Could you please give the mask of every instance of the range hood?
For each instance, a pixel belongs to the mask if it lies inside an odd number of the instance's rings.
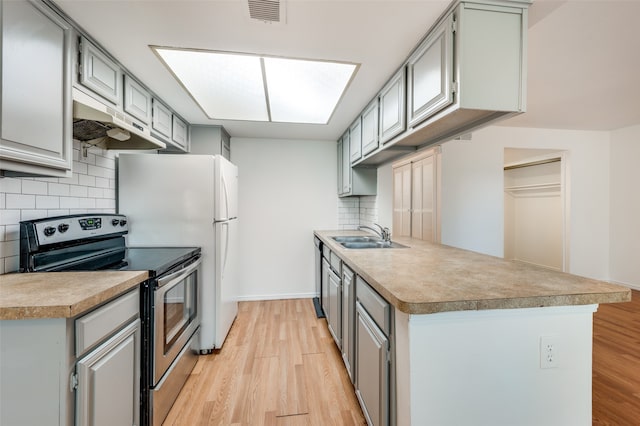
[[[112,107],[106,105],[74,87],[73,92],[73,138],[82,142],[105,149],[132,150],[154,150],[167,148],[165,144],[151,135],[149,127],[142,123],[135,121],[128,116]]]

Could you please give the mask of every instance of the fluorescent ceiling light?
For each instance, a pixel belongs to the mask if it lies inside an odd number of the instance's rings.
[[[210,119],[263,121],[320,124],[327,124],[338,103],[357,69],[357,64],[283,58],[224,52],[168,48],[152,46],[157,55]]]

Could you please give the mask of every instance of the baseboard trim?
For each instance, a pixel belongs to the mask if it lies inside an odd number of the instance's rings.
[[[299,293],[279,294],[257,295],[253,295],[239,296],[237,301],[254,301],[269,300],[292,299],[310,298],[318,297],[318,293],[312,292],[310,293]]]

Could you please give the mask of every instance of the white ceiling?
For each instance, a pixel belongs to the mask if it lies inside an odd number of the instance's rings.
[[[448,5],[450,1],[428,0],[287,0],[287,15],[285,25],[273,25],[249,20],[246,0],[55,0],[56,4],[73,19],[130,71],[191,124],[222,124],[233,137],[282,138],[336,140],[395,71]],[[528,93],[527,112],[501,123],[513,126],[593,130],[610,130],[640,123],[640,0],[613,1],[571,0],[565,1],[535,0],[529,11]],[[362,65],[328,125],[311,125],[209,120],[154,55],[148,45],[232,51],[300,58],[354,62]]]

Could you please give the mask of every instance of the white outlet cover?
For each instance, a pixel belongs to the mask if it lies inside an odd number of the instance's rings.
[[[560,339],[558,335],[549,335],[545,336],[540,336],[540,368],[544,369],[553,368],[558,368],[560,361],[560,347],[559,343]]]

